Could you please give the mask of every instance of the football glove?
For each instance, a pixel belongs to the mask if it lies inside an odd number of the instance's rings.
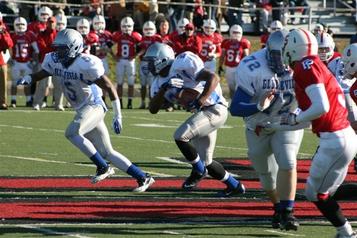
[[[121,110],[120,103],[119,99],[115,99],[117,100],[112,101],[112,106],[114,114],[113,121],[112,120],[112,125],[113,129],[116,134],[120,134],[122,129],[122,123]]]
[[[114,117],[113,120],[112,124],[114,132],[117,134],[120,134],[122,129],[122,121],[121,117]]]
[[[260,100],[257,105],[257,109],[260,111],[263,111],[269,107],[271,103],[274,99],[274,96],[275,90],[271,90],[266,92],[265,92],[260,99]]]
[[[280,124],[283,125],[288,125],[293,126],[298,124],[298,122],[296,120],[297,115],[293,113],[283,113],[282,115],[281,113]]]
[[[27,75],[17,80],[16,84],[19,85],[27,85],[31,84],[32,81],[32,77],[29,75]]]
[[[196,112],[201,110],[202,106],[200,103],[198,99],[196,99],[190,103],[189,104],[187,110],[188,111],[192,112]]]
[[[182,88],[183,86],[184,81],[182,79],[178,78],[172,78],[168,80],[168,81],[161,85],[161,88],[167,89],[170,88]]]

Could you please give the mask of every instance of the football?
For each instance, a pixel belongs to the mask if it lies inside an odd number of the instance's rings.
[[[188,105],[197,98],[200,94],[199,92],[193,89],[189,88],[184,88],[178,92],[176,96],[178,104],[179,104],[185,108],[188,108]]]

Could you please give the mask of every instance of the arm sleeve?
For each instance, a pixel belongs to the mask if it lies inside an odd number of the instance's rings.
[[[330,106],[326,91],[324,85],[325,84],[320,83],[318,84],[313,84],[307,87],[305,90],[311,102],[311,103],[310,107],[306,110],[297,115],[296,120],[299,123],[313,120],[319,117],[325,113],[329,111]]]
[[[260,111],[258,109],[256,103],[250,103],[252,96],[251,96],[239,87],[238,87],[233,97],[232,102],[230,106],[230,112],[232,116],[245,117],[252,115]]]

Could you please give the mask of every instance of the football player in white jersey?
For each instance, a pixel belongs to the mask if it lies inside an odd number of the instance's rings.
[[[269,36],[266,47],[244,58],[240,63],[237,69],[237,88],[230,107],[230,111],[233,116],[243,117],[246,125],[246,138],[248,146],[248,156],[251,161],[254,168],[258,173],[261,184],[274,206],[274,214],[272,220],[272,227],[290,230],[297,230],[299,224],[293,213],[297,179],[296,160],[297,155],[303,136],[303,130],[296,130],[284,131],[272,126],[268,130],[266,125],[278,125],[280,122],[280,114],[284,112],[293,112],[297,107],[294,92],[294,86],[290,71],[282,62],[282,50],[284,39],[288,32],[284,30],[274,32]]]
[[[153,43],[147,50],[143,59],[148,62],[148,68],[155,78],[151,88],[151,95],[152,99],[149,105],[150,112],[154,114],[159,111],[165,99],[171,102],[175,103],[176,96],[180,88],[185,89],[189,88],[197,91],[199,95],[196,99],[192,101],[187,109],[194,112],[189,118],[178,127],[174,134],[174,138],[177,145],[184,156],[192,166],[192,171],[190,175],[184,182],[182,186],[184,190],[190,190],[196,187],[200,180],[208,174],[212,177],[225,183],[228,187],[218,195],[226,197],[235,194],[241,194],[245,192],[244,186],[229,173],[224,169],[222,165],[213,159],[213,155],[217,136],[217,129],[224,124],[228,116],[227,103],[222,94],[218,75],[208,70],[204,69],[204,64],[198,55],[187,51],[180,54],[175,59],[174,52],[171,47],[163,43]]]
[[[132,163],[123,155],[113,149],[107,128],[104,122],[105,113],[107,110],[106,106],[102,99],[102,89],[107,91],[112,102],[114,114],[113,123],[114,133],[119,134],[122,129],[122,118],[120,104],[115,88],[108,77],[104,73],[104,68],[100,59],[95,56],[81,53],[83,50],[83,39],[81,35],[78,31],[71,29],[65,29],[58,33],[53,44],[55,51],[47,54],[42,64],[42,70],[36,73],[28,75],[20,79],[17,83],[24,85],[34,83],[50,75],[58,76],[61,81],[65,96],[75,110],[76,114],[73,120],[69,125],[65,133],[66,138],[92,160],[97,167],[97,173],[92,179],[92,183],[96,183],[115,173],[114,169],[110,167],[104,159],[108,160],[118,168],[137,179],[139,186],[132,191],[136,192],[144,192],[150,185],[154,183],[154,179]]]

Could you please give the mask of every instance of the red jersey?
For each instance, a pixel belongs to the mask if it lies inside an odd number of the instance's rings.
[[[171,40],[174,42],[173,48],[176,54],[177,55],[181,53],[186,51],[190,51],[196,54],[200,54],[199,53],[202,49],[202,42],[201,38],[195,35],[189,36],[191,37],[186,37],[186,34],[184,33],[185,34],[177,35]]]
[[[40,33],[37,40],[39,49],[39,61],[41,64],[46,54],[53,51],[52,44],[57,34],[57,32],[55,29],[51,30],[52,29],[46,29],[45,31],[41,32]]]
[[[357,104],[357,79],[352,86],[350,88],[350,95],[354,102]]]
[[[318,135],[321,132],[334,132],[348,127],[350,124],[347,118],[348,111],[345,107],[344,94],[336,79],[317,55],[306,57],[299,62],[295,64],[294,69],[295,92],[299,107],[304,111],[310,108],[311,102],[305,91],[306,88],[314,84],[324,84],[330,106],[329,111],[316,119],[312,120],[312,131]]]
[[[142,38],[142,36],[137,32],[132,32],[132,34],[131,35],[125,34],[119,31],[115,32],[114,32],[112,36],[112,40],[116,43],[117,43],[117,52],[116,56],[119,58],[127,59],[131,59],[135,58],[136,51],[136,47],[140,42]]]
[[[31,32],[36,36],[38,36],[39,33],[45,31],[47,27],[47,23],[45,22],[36,21],[34,22],[29,23],[27,29],[29,29],[27,30]]]
[[[212,60],[212,57],[208,56],[211,55],[209,54],[216,53],[217,57],[219,57],[221,53],[221,44],[223,40],[223,38],[220,34],[215,32],[211,35],[207,35],[203,33],[199,33],[196,35],[201,38],[202,42],[202,49],[200,53],[199,51],[199,55],[200,57],[204,62]]]
[[[224,65],[228,66],[229,67],[237,67],[240,61],[244,56],[244,50],[246,49],[250,49],[251,45],[249,41],[245,38],[242,38],[240,41],[232,39],[227,39],[223,40],[221,48],[224,49],[226,53],[225,54]]]
[[[87,35],[83,36],[83,53],[88,54],[90,54],[91,48],[93,45],[98,44],[99,40],[99,38],[97,34],[93,32],[89,32]]]
[[[13,42],[9,33],[5,30],[1,35],[0,33],[0,66],[6,64],[4,60],[3,55],[1,52],[13,47]]]
[[[105,58],[106,57],[108,53],[107,48],[109,48],[113,45],[112,40],[112,33],[106,30],[102,33],[98,33],[92,32],[98,36],[98,40],[95,52],[95,55],[101,59]]]
[[[265,33],[260,36],[260,41],[262,49],[263,48],[266,46],[266,43],[270,35],[270,33],[268,32],[266,33]]]
[[[146,52],[146,50],[150,45],[156,42],[162,42],[162,39],[160,35],[156,34],[152,36],[143,36],[143,37],[140,43],[139,42],[139,46],[142,50],[143,48]],[[144,54],[140,56],[140,59],[142,59]]]
[[[26,32],[23,34],[12,33],[11,35],[14,45],[12,49],[12,58],[18,62],[29,62],[32,58],[33,50],[32,43],[37,41],[36,40],[36,39],[32,32]]]

